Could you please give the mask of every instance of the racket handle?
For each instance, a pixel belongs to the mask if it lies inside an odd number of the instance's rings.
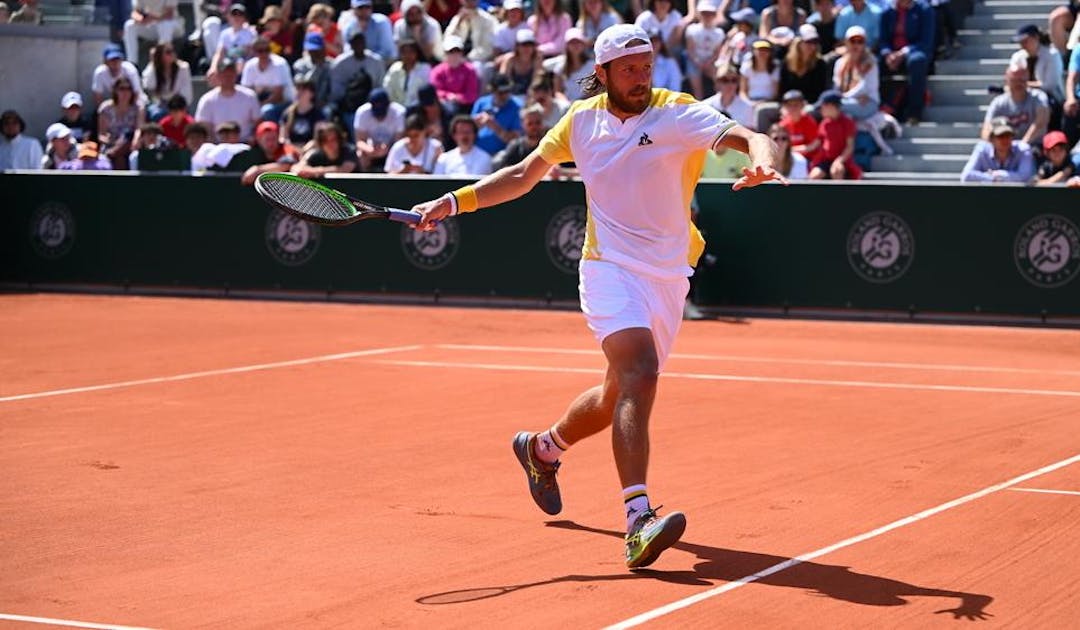
[[[418,212],[395,209],[389,209],[389,219],[393,221],[409,224],[415,224],[419,222],[422,216]]]

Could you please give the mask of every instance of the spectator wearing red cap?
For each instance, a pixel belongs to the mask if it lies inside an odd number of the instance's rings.
[[[278,124],[270,121],[263,121],[257,126],[255,134],[255,142],[251,150],[237,155],[229,165],[229,170],[239,170],[239,166],[251,164],[245,168],[240,182],[244,185],[253,185],[256,179],[260,174],[268,172],[287,172],[299,161],[299,157],[293,147],[280,143],[280,130]]]
[[[1076,174],[1075,167],[1070,158],[1068,138],[1062,131],[1052,131],[1044,136],[1042,145],[1044,158],[1037,171],[1035,184],[1040,186],[1064,183]]]

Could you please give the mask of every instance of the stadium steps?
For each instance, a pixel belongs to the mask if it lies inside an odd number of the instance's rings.
[[[1030,8],[1024,7],[1022,12],[984,12],[981,5],[976,10],[976,14],[965,19],[964,26],[969,29],[1008,29],[1014,31],[1027,24],[1033,23],[1045,28],[1050,10],[1050,7],[1043,12],[1038,12],[1039,6]]]
[[[903,181],[956,181],[958,176],[954,173],[950,172],[939,172],[889,171],[878,171],[864,173],[864,180],[871,181],[890,181],[894,182]]]
[[[917,126],[904,126],[904,138],[935,138],[978,137],[982,122],[982,118],[973,118],[969,121],[949,123],[939,122],[924,122]]]
[[[877,156],[873,158],[873,172],[891,171],[950,173],[957,176],[970,156],[951,153],[915,153],[911,154],[899,154],[891,156]]]
[[[948,154],[969,156],[979,140],[975,137],[947,137],[943,138],[927,137],[919,138],[904,138],[891,140],[889,144],[898,154],[907,155],[930,154]]]

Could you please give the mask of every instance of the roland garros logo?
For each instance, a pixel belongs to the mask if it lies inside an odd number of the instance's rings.
[[[321,229],[318,225],[310,223],[281,211],[275,210],[269,215],[265,230],[265,238],[269,252],[276,261],[287,266],[300,266],[312,259],[317,252],[321,238]]]
[[[403,251],[408,261],[417,268],[430,271],[439,269],[449,264],[455,257],[459,249],[460,237],[459,228],[456,221],[448,218],[437,223],[433,231],[424,231],[416,230],[408,226],[402,226],[401,239]]]
[[[1022,226],[1017,235],[1014,246],[1014,256],[1017,267],[1023,277],[1033,285],[1044,288],[1051,288],[1063,286],[1072,280],[1080,269],[1080,232],[1075,224],[1060,215],[1046,214],[1033,218]]]
[[[73,244],[75,236],[75,223],[73,215],[65,205],[55,202],[48,202],[36,208],[29,221],[31,247],[38,255],[46,259],[57,259],[67,254],[70,250]]]
[[[551,217],[546,229],[546,248],[549,258],[556,268],[567,274],[576,274],[581,257],[586,227],[586,210],[584,206],[576,205],[565,207]]]
[[[861,277],[869,282],[882,284],[892,282],[901,277],[911,265],[914,255],[914,240],[913,233],[906,223],[898,216],[889,212],[879,211],[862,216],[855,224],[849,233],[847,241],[847,252],[849,261],[854,271]]]

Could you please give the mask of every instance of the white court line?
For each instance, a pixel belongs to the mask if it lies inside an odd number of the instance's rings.
[[[685,608],[808,561],[876,537],[891,531],[917,522],[940,513],[976,500],[1036,477],[1040,476],[1080,461],[1080,454],[983,489],[842,541],[790,559],[753,574],[654,609],[607,627],[605,630],[622,630],[637,626],[660,617]]]
[[[867,381],[750,376],[723,374],[663,372],[661,377],[740,382],[767,383],[845,387],[979,393],[1004,394],[1061,397],[1080,397],[1080,391],[985,387],[978,386],[944,385]],[[603,369],[547,366],[449,362],[394,360],[376,360],[381,364],[422,367],[457,368],[466,368],[501,371],[521,371],[584,374],[604,374]]]
[[[112,624],[104,624],[63,619],[7,614],[0,613],[0,620],[6,620],[62,626],[107,630],[153,630],[148,628],[118,625]]]
[[[1010,490],[1021,492],[1056,494],[1080,496],[1080,491],[1055,490],[1049,489],[1025,488],[1010,488]]]
[[[876,368],[959,371],[1001,373],[1046,374],[1073,376],[1080,376],[1080,371],[990,366],[930,363],[884,362],[841,360],[760,357],[740,355],[718,355],[673,353],[670,357],[684,359],[779,364],[814,365],[848,367],[872,367]],[[499,352],[544,353],[582,355],[599,355],[599,350],[565,349],[561,348],[455,344],[440,344],[434,347],[455,350],[477,350]]]
[[[0,403],[95,391],[114,389],[141,385],[188,380],[204,377],[249,372],[348,359],[353,358],[422,349],[422,345],[391,347],[317,356],[292,360],[180,374],[176,375],[117,382],[88,386],[45,391],[0,397]]]

